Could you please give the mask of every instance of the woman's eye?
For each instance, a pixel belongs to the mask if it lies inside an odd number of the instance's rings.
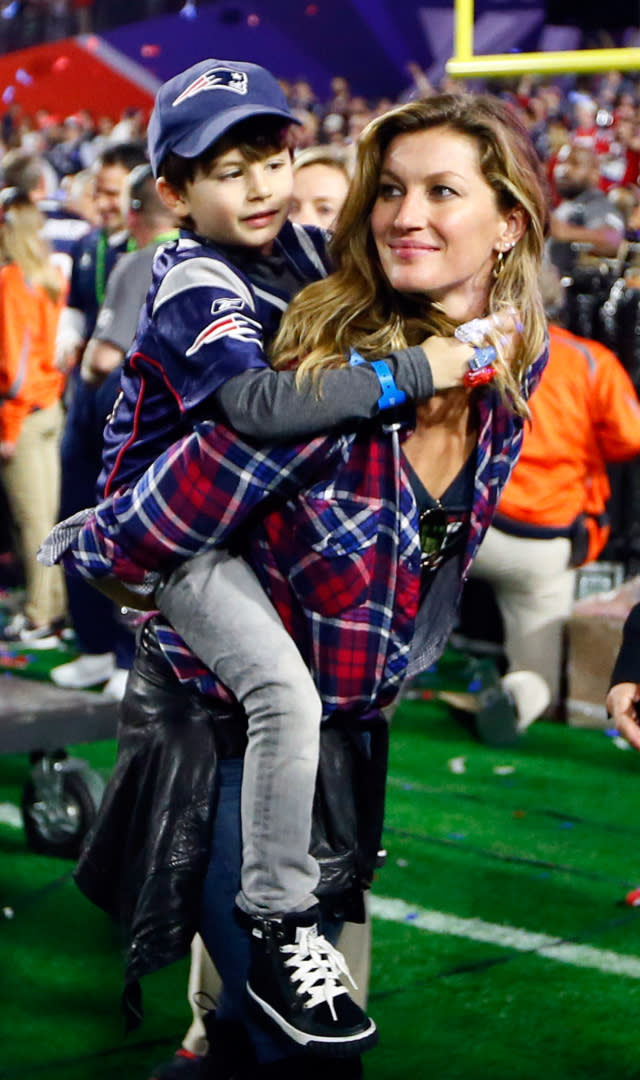
[[[272,170],[277,170],[283,168],[285,163],[283,159],[276,159],[278,160],[271,161],[267,163],[267,167]]]
[[[437,184],[431,190],[431,194],[438,198],[447,198],[456,194],[452,188],[444,184]]]
[[[390,199],[396,197],[400,197],[402,194],[401,190],[398,185],[389,183],[384,183],[379,186],[378,193],[379,198],[384,199]]]

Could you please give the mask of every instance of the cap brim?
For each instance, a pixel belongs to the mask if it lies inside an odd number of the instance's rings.
[[[186,158],[193,158],[199,156],[218,139],[237,124],[252,117],[280,117],[286,123],[300,124],[302,122],[290,113],[280,109],[259,107],[254,105],[243,105],[225,111],[222,116],[213,116],[204,121],[171,147],[176,154]]]

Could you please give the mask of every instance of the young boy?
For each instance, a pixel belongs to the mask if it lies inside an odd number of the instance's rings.
[[[394,382],[395,375],[412,397],[429,396],[432,379],[421,349],[403,349],[385,359],[328,373],[321,399],[311,390],[296,389],[294,372],[274,372],[268,365],[264,352],[290,299],[303,285],[327,273],[323,234],[287,222],[292,186],[292,165],[287,133],[295,119],[277,82],[265,69],[250,64],[206,59],[162,85],[149,124],[149,153],[160,196],[184,225],[179,240],[163,247],[155,258],[153,283],[140,318],[136,340],[126,359],[117,403],[107,425],[99,495],[131,485],[160,453],[201,419],[221,419],[244,435],[264,439],[298,439],[344,422],[370,418],[403,399]],[[158,607],[211,671],[210,682],[231,691],[247,712],[249,741],[244,764],[242,796],[243,866],[237,905],[250,925],[252,958],[248,989],[255,1003],[298,1043],[307,1044],[314,1029],[329,1055],[357,1055],[377,1040],[376,1026],[351,999],[338,974],[348,974],[343,958],[317,931],[318,910],[314,893],[320,873],[309,851],[312,805],[317,765],[321,705],[308,669],[246,562],[221,552],[187,562],[159,592]],[[279,948],[270,949],[277,923]]]

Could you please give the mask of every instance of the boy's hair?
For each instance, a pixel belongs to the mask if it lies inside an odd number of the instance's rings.
[[[180,192],[184,191],[187,183],[192,183],[198,175],[206,175],[216,159],[234,148],[249,162],[259,161],[290,147],[291,142],[289,125],[283,126],[282,120],[274,117],[254,117],[238,123],[196,157],[186,158],[171,151],[164,157],[159,167],[159,175],[163,176],[170,185]]]
[[[273,75],[259,65],[234,61],[209,59],[197,63],[165,83],[158,92],[148,126],[148,142],[149,156],[155,177],[166,174],[161,170],[170,152],[186,160],[198,158],[221,139],[229,130],[247,119],[261,117],[263,124],[270,116],[288,124],[298,122],[289,107],[284,91]]]

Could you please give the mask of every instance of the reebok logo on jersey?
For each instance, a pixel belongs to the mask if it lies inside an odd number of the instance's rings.
[[[239,297],[222,297],[213,301],[211,308],[211,314],[220,314],[229,311],[237,310],[243,306],[243,300]]]
[[[230,91],[244,96],[248,90],[248,78],[246,73],[232,70],[227,68],[219,67],[207,71],[194,80],[172,103],[172,107],[178,106],[183,101],[194,96],[203,91],[221,89]]]
[[[260,341],[260,324],[243,316],[233,315],[225,315],[211,322],[197,337],[192,344],[186,351],[185,356],[191,356],[202,347],[225,337],[229,337],[243,341]]]

